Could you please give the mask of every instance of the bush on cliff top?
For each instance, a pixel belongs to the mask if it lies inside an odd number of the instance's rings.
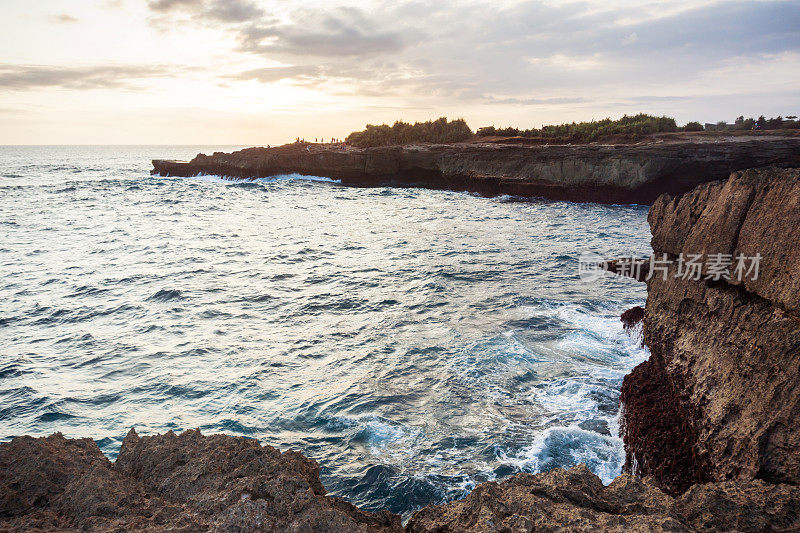
[[[367,147],[397,145],[413,143],[451,143],[464,141],[472,137],[473,133],[465,121],[460,118],[449,122],[444,116],[434,121],[418,122],[412,124],[398,120],[391,126],[385,125],[367,125],[364,130],[351,133],[346,139],[346,143],[359,147]]]
[[[571,141],[580,142],[592,141],[615,135],[620,135],[633,138],[653,133],[672,132],[679,130],[674,119],[666,116],[658,117],[641,113],[633,116],[626,115],[619,119],[615,120],[608,118],[596,121],[543,126],[541,129],[534,129],[520,130],[516,128],[504,128],[498,129],[493,126],[478,129],[477,136],[499,136],[508,137],[513,136],[541,138],[547,140]]]

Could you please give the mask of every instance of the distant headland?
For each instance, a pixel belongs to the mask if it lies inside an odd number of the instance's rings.
[[[483,127],[474,134],[463,119],[449,121],[445,118],[412,124],[397,121],[394,125],[368,126],[363,130],[351,133],[342,143],[311,143],[301,139],[283,146],[250,148],[231,153],[200,154],[189,162],[154,160],[152,173],[167,176],[217,175],[237,179],[252,179],[295,173],[339,179],[343,185],[366,187],[417,187],[474,192],[489,196],[500,195],[611,203],[652,203],[661,193],[682,194],[698,184],[727,178],[733,171],[767,166],[800,167],[800,123],[793,119],[763,119],[746,119],[708,131],[696,122],[679,127],[672,118],[641,114],[614,120],[609,119],[531,129]]]

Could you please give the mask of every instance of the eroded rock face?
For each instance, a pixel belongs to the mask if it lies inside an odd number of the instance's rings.
[[[59,433],[46,438],[19,437],[0,446],[0,531],[39,532],[106,531],[251,532],[402,532],[400,517],[385,511],[378,513],[363,512],[341,499],[326,496],[318,478],[318,464],[294,452],[281,452],[248,439],[222,435],[202,436],[199,431],[140,437],[132,429],[126,438],[116,463],[109,463],[91,439],[65,439]],[[743,531],[792,530],[800,528],[800,487],[788,485],[772,485],[760,481],[715,483],[695,486],[679,499],[668,496],[650,481],[623,474],[607,487],[583,464],[568,470],[556,469],[540,475],[518,474],[503,482],[482,483],[466,499],[417,511],[404,530],[411,532],[556,531],[715,531],[720,529]]]
[[[640,532],[659,531],[790,531],[800,527],[800,488],[787,485],[771,485],[757,480],[745,483],[714,483],[694,486],[690,491],[675,499],[660,490],[649,480],[642,480],[627,474],[620,475],[607,487],[582,464],[567,471],[558,469],[538,475],[519,474],[501,483],[489,482],[480,485],[465,499],[440,506],[430,506],[416,513],[407,524],[406,530],[413,533],[478,532],[501,531],[515,532],[556,531],[594,532],[599,531]]]
[[[401,530],[399,517],[387,512],[367,513],[340,499],[326,496],[318,476],[319,468],[315,462],[293,451],[282,452],[253,440],[223,435],[203,436],[197,430],[141,438],[132,430],[125,439],[116,463],[110,463],[91,439],[65,439],[59,434],[44,438],[19,437],[0,445],[0,531],[226,531],[239,532],[272,531],[389,532]]]
[[[758,278],[699,280],[677,278],[677,264],[672,264],[665,277],[660,273],[648,280],[648,296],[643,327],[644,337],[652,358],[625,378],[623,388],[624,422],[628,469],[639,475],[652,476],[663,489],[679,493],[697,481],[762,479],[773,483],[800,483],[800,280],[800,170],[772,169],[735,172],[728,181],[703,185],[679,198],[664,196],[656,201],[649,214],[654,254],[675,259],[682,254],[726,254],[749,257],[761,254]]]
[[[315,145],[300,143],[269,148],[250,148],[228,154],[219,152],[209,156],[201,154],[188,163],[155,160],[153,173],[176,176],[193,176],[199,173],[242,178],[255,178],[294,173],[322,176],[341,180],[345,185],[364,186],[410,186],[469,191],[490,195],[540,196],[557,200],[621,203],[651,203],[661,193],[680,194],[701,183],[726,178],[732,171],[769,165],[800,166],[800,137],[763,137],[733,138],[721,137],[711,142],[707,139],[653,144],[528,146],[479,143],[444,145],[412,145],[361,149],[348,146]]]

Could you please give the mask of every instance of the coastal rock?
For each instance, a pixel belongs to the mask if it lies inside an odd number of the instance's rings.
[[[601,262],[598,266],[603,270],[625,277],[629,277],[638,281],[646,281],[650,268],[650,261],[646,258],[618,258]]]
[[[66,439],[59,434],[44,438],[19,437],[0,445],[0,531],[226,531],[245,532],[268,531],[392,532],[401,530],[400,518],[385,511],[378,513],[365,512],[340,499],[327,496],[318,476],[319,468],[315,462],[293,451],[280,452],[269,446],[262,446],[255,440],[223,435],[203,436],[198,430],[140,438],[132,429],[124,440],[117,462],[111,464],[91,439]]]
[[[620,319],[623,324],[624,329],[628,332],[631,333],[636,326],[640,325],[644,317],[645,311],[641,306],[635,306],[627,310],[621,314]]]
[[[662,489],[678,494],[696,482],[758,479],[773,483],[799,484],[800,476],[800,324],[800,176],[799,170],[770,168],[733,173],[728,181],[706,184],[681,197],[661,196],[652,207],[649,216],[655,257],[671,259],[668,269],[651,276],[643,325],[644,338],[652,357],[626,377],[623,384],[623,435],[627,453],[626,470],[642,476],[651,476]],[[702,278],[697,280],[680,275],[678,260],[682,255],[702,254]],[[751,273],[739,279],[734,273],[737,257],[751,258],[760,254],[758,278]],[[710,266],[716,254],[727,254],[732,260],[730,280],[715,275]]]
[[[568,470],[556,469],[538,475],[520,474],[500,483],[488,482],[480,485],[465,499],[440,506],[429,506],[413,515],[406,528],[409,533],[428,533],[505,531],[512,532],[557,531],[591,532],[598,531],[640,532],[659,531],[791,531],[800,527],[800,488],[788,485],[773,485],[756,480],[745,483],[716,483],[696,485],[687,493],[677,498],[668,496],[647,479],[643,480],[627,474],[620,475],[607,487],[583,464]]]
[[[295,173],[333,178],[347,185],[366,187],[386,186],[415,187],[470,191],[488,195],[539,196],[559,200],[617,203],[650,203],[662,193],[681,194],[702,183],[726,178],[732,171],[769,165],[800,166],[800,137],[756,136],[734,137],[723,136],[715,138],[682,139],[632,144],[534,146],[488,143],[463,143],[444,145],[407,145],[360,149],[351,146],[298,143],[269,148],[250,148],[231,153],[200,154],[189,162],[154,160],[152,173],[167,176],[190,176],[205,174],[248,179]]]
[[[800,487],[758,481],[714,483],[695,486],[676,499],[659,490],[651,481],[623,474],[607,486],[584,465],[537,474],[518,474],[505,481],[483,483],[463,500],[424,508],[413,515],[405,528],[401,528],[400,517],[387,512],[367,513],[340,499],[326,496],[318,477],[319,465],[293,451],[282,452],[249,439],[222,435],[202,436],[198,430],[143,437],[131,430],[125,439],[116,463],[109,462],[91,439],[66,439],[58,433],[46,438],[19,437],[0,445],[0,531],[19,532],[129,531],[304,532],[374,532],[593,531],[714,531],[720,529],[742,531],[794,530],[800,527]]]

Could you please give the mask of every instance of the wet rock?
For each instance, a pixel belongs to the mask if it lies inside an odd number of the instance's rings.
[[[591,431],[603,435],[610,436],[611,434],[607,420],[601,419],[592,419],[581,422],[577,426],[587,431]]]
[[[698,455],[695,449],[697,440],[696,427],[691,418],[692,414],[686,411],[670,385],[668,378],[656,359],[651,359],[635,367],[624,379],[620,400],[624,408],[621,424],[621,434],[626,444],[626,459],[624,470],[644,477],[651,476],[656,480],[660,488],[670,494],[680,494],[696,483],[702,483],[710,480],[710,465],[706,456]]]
[[[646,258],[632,258],[620,258],[602,261],[598,265],[601,269],[624,277],[628,277],[636,280],[642,282],[646,281],[650,268],[650,260]]]
[[[635,306],[622,313],[620,319],[623,323],[624,329],[629,332],[641,323],[644,317],[645,311],[641,306]]]

